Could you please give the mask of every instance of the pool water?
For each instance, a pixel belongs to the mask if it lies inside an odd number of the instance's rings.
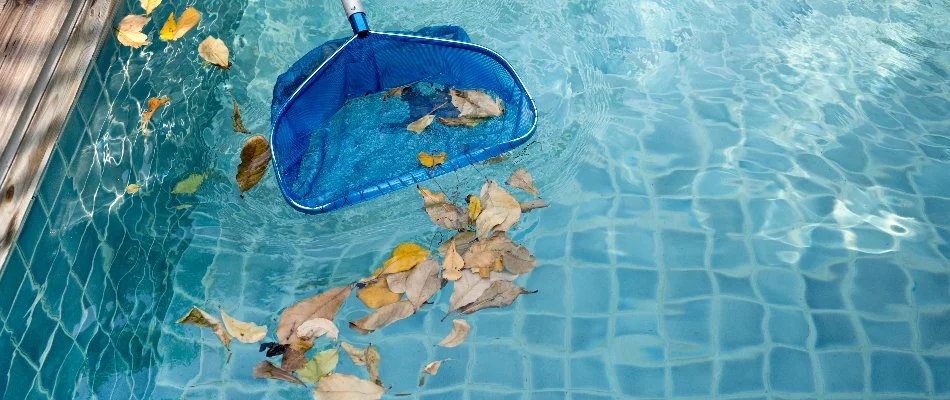
[[[466,343],[452,350],[434,346],[451,328],[441,321],[448,293],[439,293],[435,305],[380,332],[360,337],[344,327],[342,339],[359,344],[376,343],[382,356],[381,376],[394,393],[422,399],[807,398],[947,398],[950,394],[950,202],[950,24],[950,4],[944,1],[869,0],[617,1],[602,0],[444,1],[374,0],[366,3],[372,27],[382,30],[412,30],[426,25],[452,24],[464,26],[474,41],[499,51],[512,63],[537,102],[540,122],[534,140],[503,163],[466,169],[431,182],[459,199],[489,177],[501,180],[520,165],[531,171],[549,208],[527,214],[512,235],[537,255],[539,267],[518,282],[539,293],[520,298],[512,307],[469,315],[472,331]],[[196,32],[173,44],[157,43],[136,52],[106,40],[54,152],[22,232],[0,278],[0,393],[2,398],[308,398],[306,388],[251,378],[251,367],[263,358],[255,346],[234,344],[230,361],[211,332],[173,323],[193,305],[274,327],[280,310],[298,300],[369,274],[399,241],[437,244],[442,234],[430,224],[414,191],[406,190],[324,216],[305,216],[286,206],[271,175],[240,199],[233,177],[244,136],[230,132],[231,94],[241,103],[247,128],[266,135],[272,86],[278,74],[312,47],[349,33],[336,0],[301,2],[284,0],[216,1],[195,4],[205,14]],[[232,49],[234,67],[226,73],[199,64],[194,49],[208,33],[222,38]],[[145,137],[137,128],[142,104],[156,94],[173,100],[152,118],[153,132]],[[195,195],[170,195],[174,183],[195,172],[208,176]],[[431,360],[451,358],[423,387],[417,387],[419,369]],[[349,300],[336,320],[354,320],[366,312]],[[130,182],[144,186],[134,197],[123,194]],[[185,6],[164,4],[155,11],[160,16]],[[346,360],[340,371],[358,373]]]

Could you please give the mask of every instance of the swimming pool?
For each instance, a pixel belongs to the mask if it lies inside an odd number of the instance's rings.
[[[538,255],[539,267],[521,282],[540,293],[520,298],[513,307],[474,314],[469,339],[454,350],[433,347],[449,329],[438,306],[365,338],[342,332],[347,341],[377,344],[383,358],[381,374],[395,393],[411,393],[414,398],[764,398],[933,398],[950,396],[950,192],[944,182],[950,160],[950,5],[940,1],[864,0],[647,1],[375,1],[366,4],[374,28],[405,31],[428,25],[455,24],[511,61],[538,103],[539,124],[535,142],[505,162],[436,179],[446,187],[527,167],[551,207],[527,215],[513,235]],[[212,310],[220,306],[236,317],[275,327],[279,310],[319,291],[369,274],[399,241],[429,242],[436,236],[411,189],[320,217],[301,215],[284,204],[272,175],[241,199],[232,181],[243,136],[230,132],[231,91],[243,109],[247,128],[266,135],[272,85],[277,75],[311,47],[349,33],[336,1],[222,1],[196,3],[205,15],[197,33],[179,42],[132,51],[107,38],[56,147],[20,237],[0,277],[0,392],[3,398],[307,398],[307,389],[251,378],[251,367],[262,358],[252,346],[235,346],[229,362],[213,334],[173,323],[194,304]],[[222,38],[232,49],[234,67],[226,74],[199,65],[193,47],[209,33]],[[141,103],[154,94],[172,97],[147,138],[137,131]],[[194,196],[170,195],[174,183],[194,172],[208,176]],[[417,387],[419,367],[436,358],[452,358],[422,389]],[[364,312],[349,302],[338,317],[352,320]],[[123,194],[129,182],[144,186],[134,197]],[[155,15],[182,8],[165,4]]]

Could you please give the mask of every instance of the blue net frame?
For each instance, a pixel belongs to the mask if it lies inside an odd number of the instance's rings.
[[[537,111],[533,100],[514,70],[504,58],[490,49],[472,43],[463,29],[452,26],[427,27],[412,34],[371,32],[366,36],[331,41],[311,51],[280,76],[275,85],[272,106],[272,156],[278,183],[287,202],[299,211],[313,214],[324,213],[374,198],[427,180],[505,153],[528,141],[533,134],[537,123]],[[482,90],[500,98],[505,106],[505,115],[490,120],[477,128],[446,127],[436,124],[421,136],[407,132],[404,123],[387,126],[380,121],[381,130],[372,132],[343,129],[327,129],[328,121],[349,102],[373,94],[419,82],[424,82],[446,88]],[[423,168],[415,159],[419,149],[440,150],[448,152],[447,162],[434,168]],[[410,98],[406,120],[411,121],[432,111],[425,105],[413,105]],[[449,106],[435,113],[440,117],[458,116],[458,111]]]

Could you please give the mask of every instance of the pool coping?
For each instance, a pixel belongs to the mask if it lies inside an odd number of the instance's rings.
[[[10,21],[11,15],[20,21],[18,28],[2,34],[23,35],[19,38],[0,37],[0,43],[10,42],[1,55],[13,55],[0,58],[0,71],[11,70],[21,73],[9,79],[21,83],[20,88],[14,87],[17,98],[5,115],[0,115],[0,272],[5,264],[35,197],[35,193],[56,142],[63,130],[65,121],[84,82],[97,52],[107,33],[107,23],[119,4],[119,0],[61,0],[37,2],[27,2],[23,0],[0,0],[0,20]],[[60,29],[49,29],[60,21]]]

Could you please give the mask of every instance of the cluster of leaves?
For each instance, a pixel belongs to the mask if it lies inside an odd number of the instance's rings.
[[[496,98],[482,91],[473,89],[461,90],[449,88],[448,93],[451,102],[458,112],[459,116],[448,118],[440,117],[436,119],[435,113],[444,107],[448,101],[436,107],[428,113],[409,124],[406,129],[416,134],[420,134],[428,128],[433,122],[437,120],[442,124],[449,127],[462,127],[471,128],[479,125],[491,118],[497,117],[504,114],[505,109],[500,98]],[[445,163],[447,156],[445,152],[432,153],[420,152],[417,156],[419,163],[425,167],[431,168]],[[408,85],[394,88],[387,91],[383,94],[384,99],[395,96],[401,95]]]
[[[492,180],[486,180],[479,194],[467,195],[465,208],[449,202],[444,194],[418,188],[423,200],[423,209],[437,226],[457,232],[451,238],[440,245],[436,253],[414,243],[400,243],[371,275],[355,283],[330,289],[291,305],[281,313],[273,342],[261,344],[259,349],[269,357],[281,356],[279,365],[267,360],[262,361],[254,367],[253,376],[263,379],[277,379],[301,385],[312,384],[314,399],[380,399],[387,390],[379,374],[380,354],[375,345],[361,349],[339,339],[340,332],[334,320],[338,311],[355,289],[357,298],[372,311],[367,316],[348,322],[349,328],[359,334],[368,334],[411,316],[430,303],[431,298],[451,281],[452,287],[446,317],[454,313],[470,314],[483,309],[508,306],[521,295],[535,293],[513,283],[517,277],[533,270],[538,263],[528,249],[513,242],[506,234],[519,220],[522,214],[548,205],[538,198],[522,203]],[[233,337],[243,343],[257,343],[267,336],[267,327],[237,320],[221,311],[222,322],[194,306],[178,323],[191,324],[210,329],[228,350]],[[470,330],[470,324],[463,319],[454,319],[450,333],[437,344],[444,347],[455,347],[464,342]],[[537,197],[538,192],[528,171],[518,168],[505,183]],[[366,367],[367,379],[335,372],[341,349],[354,365]],[[444,360],[435,360],[421,367],[419,385],[424,385],[426,375],[436,375]],[[308,358],[307,354],[321,338],[333,344]]]

